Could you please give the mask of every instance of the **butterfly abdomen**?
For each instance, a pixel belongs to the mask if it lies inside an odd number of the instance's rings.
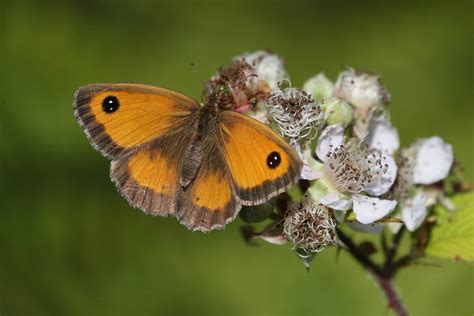
[[[209,107],[203,107],[196,113],[196,117],[191,121],[196,122],[188,128],[193,131],[188,133],[191,135],[191,141],[184,154],[181,172],[180,182],[183,189],[186,189],[196,176],[200,167],[204,155],[208,152],[210,147],[215,141],[217,130],[216,113],[213,113]]]

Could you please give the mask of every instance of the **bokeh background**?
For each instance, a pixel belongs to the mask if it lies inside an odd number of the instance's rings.
[[[294,86],[299,86],[309,77],[323,70],[333,81],[343,66],[347,65],[379,72],[392,95],[391,114],[405,146],[419,137],[439,135],[453,145],[457,158],[464,164],[467,179],[473,182],[473,1],[414,2],[272,1],[233,1],[200,2],[104,1],[49,2],[41,1],[1,1],[0,9],[0,315],[7,315],[331,315],[388,315],[385,299],[364,271],[344,252],[336,262],[336,251],[330,250],[318,255],[309,274],[287,246],[261,244],[258,248],[246,245],[239,236],[240,219],[224,230],[205,235],[188,231],[174,219],[152,218],[130,208],[109,180],[109,162],[92,149],[72,113],[72,96],[77,87],[92,82],[138,82],[170,87],[199,99],[203,82],[236,54],[259,49],[270,49],[284,56]],[[473,315],[474,270],[472,264],[444,262],[441,266],[413,266],[402,271],[396,281],[409,310],[415,315]]]

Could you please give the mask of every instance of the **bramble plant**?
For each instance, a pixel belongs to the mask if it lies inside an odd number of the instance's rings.
[[[393,285],[393,280],[400,268],[438,258],[467,261],[474,261],[474,200],[468,184],[463,181],[461,167],[454,159],[452,147],[437,136],[418,140],[406,148],[400,148],[398,130],[391,124],[388,106],[392,97],[383,85],[379,75],[349,68],[341,72],[334,84],[322,73],[307,80],[301,89],[292,86],[281,57],[264,50],[236,56],[228,67],[223,67],[207,82],[204,98],[214,97],[219,104],[257,119],[270,126],[290,143],[304,162],[299,184],[267,203],[254,207],[244,207],[239,214],[247,224],[241,230],[248,243],[259,239],[275,244],[289,244],[308,269],[316,254],[331,246],[346,251],[368,271],[386,295],[389,307],[398,315],[408,315],[407,311]],[[374,237],[360,241],[359,232],[370,232]],[[268,222],[261,232],[256,230],[255,223]],[[374,259],[376,253],[383,254]]]

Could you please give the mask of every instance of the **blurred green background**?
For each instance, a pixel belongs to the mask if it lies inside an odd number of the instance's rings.
[[[16,2],[2,1],[0,5],[0,309],[0,315],[157,315],[389,315],[384,298],[365,272],[344,252],[336,263],[335,250],[324,251],[315,261],[309,275],[288,247],[262,244],[258,247],[248,247],[239,236],[240,219],[229,225],[228,229],[207,235],[189,232],[174,219],[153,218],[129,207],[109,179],[109,162],[92,149],[72,114],[72,95],[77,87],[92,82],[140,82],[172,88],[198,98],[204,81],[236,54],[259,49],[270,49],[284,56],[294,86],[299,86],[309,77],[323,70],[333,80],[344,64],[379,72],[392,95],[391,114],[405,146],[418,137],[439,135],[454,146],[457,158],[464,164],[468,181],[474,181],[473,150],[473,1],[457,1],[396,3],[324,1],[252,1],[166,2],[136,1]],[[416,315],[473,315],[474,270],[471,264],[445,262],[439,267],[413,266],[400,272],[397,283],[408,308]]]

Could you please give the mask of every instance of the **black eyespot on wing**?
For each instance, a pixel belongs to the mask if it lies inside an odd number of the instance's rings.
[[[267,166],[272,169],[276,168],[280,165],[281,161],[281,157],[279,153],[275,151],[273,152],[271,152],[267,157]]]
[[[105,113],[112,113],[116,111],[117,111],[120,106],[119,100],[115,96],[111,95],[110,95],[105,98],[104,99],[102,103],[102,108]]]

